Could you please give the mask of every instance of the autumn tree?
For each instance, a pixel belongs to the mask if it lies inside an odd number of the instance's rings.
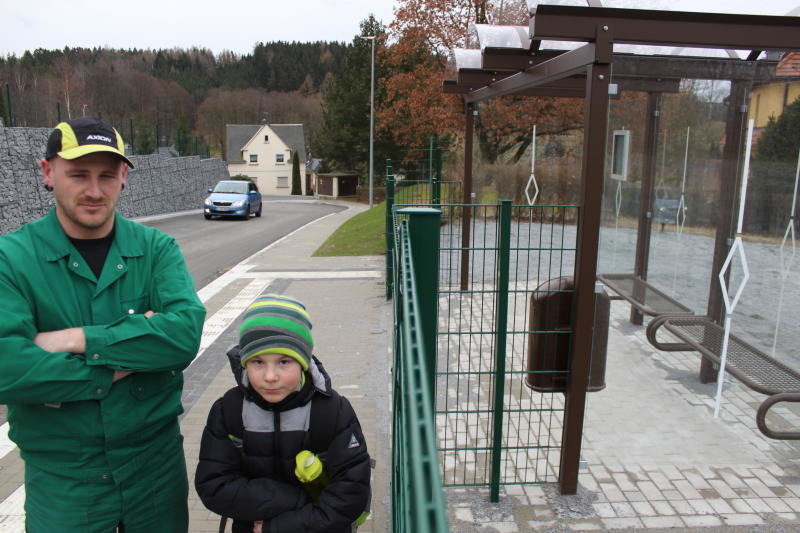
[[[429,137],[462,130],[464,100],[459,96],[442,94],[442,81],[447,78],[446,64],[452,48],[475,47],[478,43],[470,25],[487,23],[502,24],[527,24],[527,3],[517,0],[495,3],[488,0],[403,0],[396,12],[389,33],[397,43],[386,51],[388,65],[392,73],[384,82],[387,87],[387,97],[379,114],[379,128],[392,134],[398,144],[411,147],[424,145]],[[574,128],[578,116],[575,102],[551,99],[512,98],[485,102],[474,126],[480,140],[479,148],[487,159],[493,160],[508,152],[517,160],[531,143],[531,126],[540,122],[546,130],[555,133]]]

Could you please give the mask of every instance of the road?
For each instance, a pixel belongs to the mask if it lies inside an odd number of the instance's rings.
[[[200,213],[155,220],[143,223],[173,236],[177,241],[185,257],[188,269],[195,283],[197,291],[231,267],[275,241],[315,219],[343,209],[333,205],[293,201],[279,202],[265,201],[261,218],[252,217],[247,221],[239,219],[219,219],[205,220]]]
[[[265,200],[262,217],[248,220],[234,219],[219,219],[205,220],[200,213],[184,215],[142,222],[173,236],[178,243],[184,255],[188,269],[195,283],[197,291],[231,267],[284,236],[312,221],[343,209],[340,207],[326,204],[296,201],[275,202]],[[6,410],[4,405],[0,405],[0,426],[6,422]],[[4,429],[0,427],[0,442]]]

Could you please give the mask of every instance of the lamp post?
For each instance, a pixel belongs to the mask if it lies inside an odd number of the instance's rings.
[[[375,40],[376,36],[359,36],[359,38],[371,41],[371,67],[370,90],[370,129],[369,152],[369,207],[373,208],[373,148],[374,126],[374,100],[375,56]]]

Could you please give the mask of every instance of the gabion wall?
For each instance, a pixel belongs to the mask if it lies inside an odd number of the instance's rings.
[[[219,158],[203,159],[197,156],[173,158],[159,155],[131,156],[135,168],[129,171],[127,185],[120,197],[118,209],[125,217],[137,217],[201,208],[208,189],[218,181],[229,177],[226,163]],[[24,224],[43,216],[54,202],[52,194],[44,189],[39,162],[43,155],[50,128],[10,128],[0,127],[0,234],[12,231]]]

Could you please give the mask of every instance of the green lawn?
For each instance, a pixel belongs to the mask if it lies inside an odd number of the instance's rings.
[[[320,256],[385,255],[385,225],[386,201],[376,205],[372,208],[353,217],[340,226],[313,255]],[[412,203],[420,202],[419,197],[425,189],[420,189],[418,185],[399,188],[396,193],[395,204]]]
[[[385,202],[381,202],[372,208],[353,217],[341,225],[323,244],[313,255],[318,256],[385,255],[385,220],[386,206]]]

